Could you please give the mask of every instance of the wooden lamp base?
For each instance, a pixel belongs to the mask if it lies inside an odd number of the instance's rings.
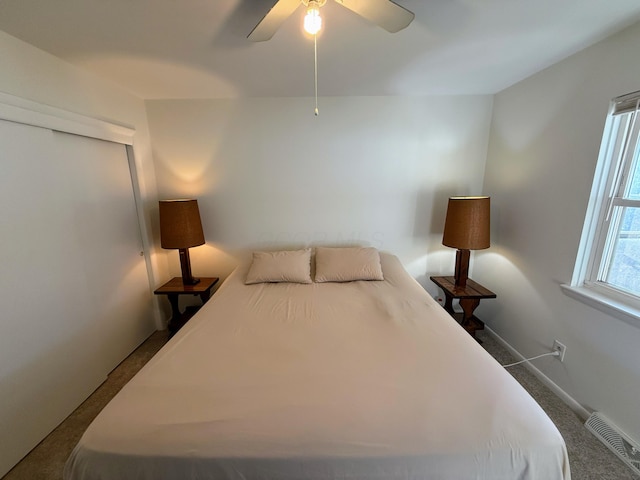
[[[181,266],[183,285],[193,285],[198,284],[200,280],[193,277],[191,270],[189,251],[189,248],[183,248],[179,249],[179,253]]]
[[[470,250],[466,249],[458,249],[456,253],[456,257],[455,272],[454,276],[455,280],[455,286],[461,288],[466,287],[468,277],[470,254]]]

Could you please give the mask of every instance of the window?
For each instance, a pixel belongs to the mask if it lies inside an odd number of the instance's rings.
[[[639,140],[640,126],[640,91],[613,99],[606,123],[579,252],[571,286],[589,290],[602,301],[620,307],[640,319],[640,144]]]

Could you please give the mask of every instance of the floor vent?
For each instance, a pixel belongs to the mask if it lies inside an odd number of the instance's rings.
[[[616,426],[599,412],[594,412],[587,420],[585,424],[586,428],[590,431],[630,467],[636,474],[640,474],[640,446],[634,442],[627,436]]]

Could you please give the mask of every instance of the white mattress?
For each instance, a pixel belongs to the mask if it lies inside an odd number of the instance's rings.
[[[65,480],[130,479],[262,479],[267,480],[394,479],[570,479],[569,465],[564,441],[555,426],[528,393],[407,274],[395,256],[381,254],[385,281],[312,284],[243,284],[247,267],[239,267],[191,321],[124,387],[92,423],[66,463]]]

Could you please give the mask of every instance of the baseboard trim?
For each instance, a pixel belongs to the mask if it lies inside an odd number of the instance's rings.
[[[591,413],[541,371],[529,362],[525,362],[524,366],[567,405],[573,411],[585,422],[590,415]],[[505,340],[489,327],[485,325],[485,331],[489,334],[519,361],[526,358],[514,348]]]

